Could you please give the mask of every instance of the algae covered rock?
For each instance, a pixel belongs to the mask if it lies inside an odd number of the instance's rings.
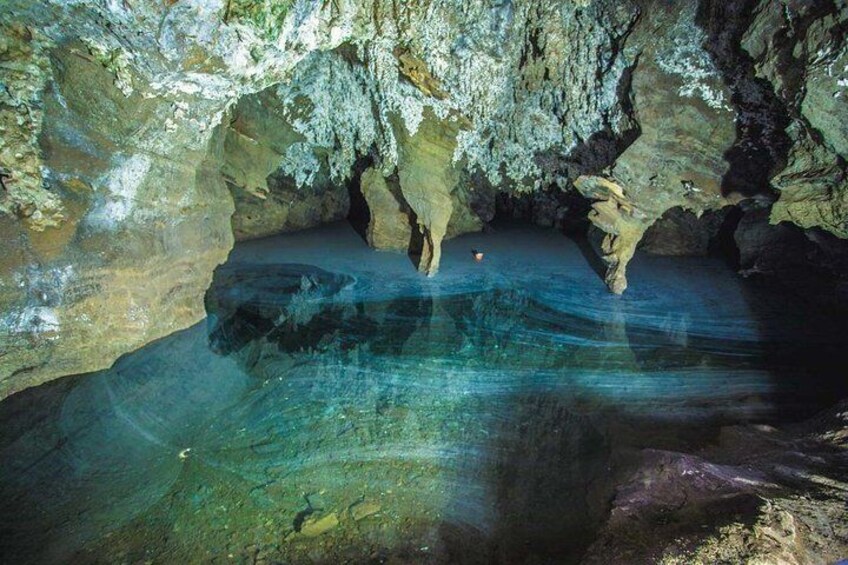
[[[338,515],[335,513],[331,513],[321,517],[310,517],[305,520],[301,526],[300,534],[307,537],[316,537],[328,532],[339,525]]]

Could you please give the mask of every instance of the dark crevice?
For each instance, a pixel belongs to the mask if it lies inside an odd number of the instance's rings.
[[[722,258],[734,269],[739,269],[740,263],[740,253],[735,240],[734,235],[741,219],[743,215],[742,209],[737,206],[732,206],[726,212],[717,233],[710,242],[709,250],[710,255]]]
[[[785,130],[791,122],[789,112],[768,81],[756,77],[754,62],[741,45],[743,37],[756,15],[754,0],[727,2],[723,0],[703,0],[698,7],[696,22],[708,36],[705,46],[731,93],[731,102],[736,112],[736,142],[723,156],[730,166],[722,181],[722,191],[725,195],[734,192],[748,196],[769,191],[770,178],[785,167],[788,153],[792,143]]]
[[[360,237],[367,242],[367,229],[370,222],[370,211],[361,189],[361,177],[364,171],[373,164],[373,160],[369,157],[361,157],[354,165],[353,173],[347,185],[350,203],[348,217],[348,221]]]
[[[582,237],[586,235],[589,225],[588,215],[592,203],[574,190],[563,191],[554,187],[530,193],[521,193],[517,194],[502,192],[497,195],[495,202],[494,223],[521,223],[556,229],[569,236]]]

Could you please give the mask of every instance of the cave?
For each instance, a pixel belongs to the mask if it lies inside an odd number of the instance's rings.
[[[848,382],[843,355],[848,342],[848,7],[837,0],[627,0],[408,2],[381,0],[4,0],[0,28],[0,563],[835,563],[848,557]]]

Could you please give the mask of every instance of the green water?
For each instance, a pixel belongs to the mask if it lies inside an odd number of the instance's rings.
[[[577,563],[607,516],[616,485],[628,477],[644,448],[694,451],[714,438],[721,425],[752,421],[778,422],[804,416],[846,395],[837,353],[845,347],[831,319],[792,298],[740,279],[719,261],[642,259],[633,266],[633,289],[623,298],[608,296],[575,245],[546,233],[523,230],[449,242],[441,278],[425,279],[412,272],[405,257],[370,253],[344,229],[338,227],[300,236],[243,245],[219,271],[207,296],[208,320],[123,357],[109,370],[58,381],[0,402],[0,534],[3,563],[83,562],[224,563]],[[470,246],[486,248],[489,259],[478,266],[466,256]]]

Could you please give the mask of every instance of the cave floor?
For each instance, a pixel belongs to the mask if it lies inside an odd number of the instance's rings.
[[[208,320],[122,357],[110,370],[62,379],[0,402],[0,534],[3,562],[142,562],[327,563],[358,562],[565,563],[579,561],[607,518],[616,486],[629,476],[644,448],[693,452],[713,442],[723,426],[745,422],[780,424],[803,418],[848,395],[838,357],[847,339],[832,314],[790,294],[739,277],[718,259],[636,257],[629,272],[631,288],[622,298],[606,293],[585,245],[548,231],[514,226],[446,241],[440,274],[433,278],[418,276],[406,255],[372,252],[346,223],[237,245],[207,294]],[[486,253],[481,263],[472,260],[472,248]]]

